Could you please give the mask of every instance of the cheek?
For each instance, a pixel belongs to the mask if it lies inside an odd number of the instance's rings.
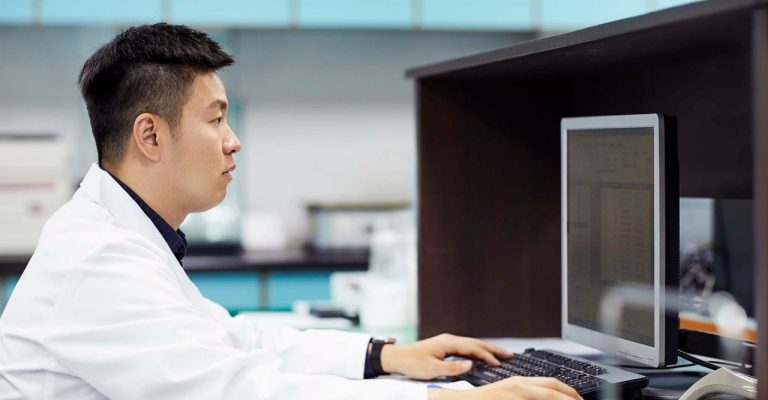
[[[191,170],[198,169],[202,169],[214,162],[218,156],[213,149],[214,145],[208,133],[204,132],[184,132],[187,136],[177,148],[179,164],[186,168]]]
[[[204,125],[192,126],[188,123],[178,134],[178,138],[173,150],[174,163],[172,174],[176,176],[180,191],[187,193],[196,197],[211,192],[211,186],[221,175],[223,167],[223,152],[219,138],[219,134],[215,128]]]

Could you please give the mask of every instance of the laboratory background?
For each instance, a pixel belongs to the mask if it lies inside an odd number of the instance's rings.
[[[162,21],[188,25],[205,31],[236,58],[236,64],[220,72],[230,103],[229,123],[244,145],[227,199],[213,210],[189,217],[181,227],[191,244],[183,266],[204,295],[235,314],[242,313],[303,328],[314,327],[360,330],[415,340],[417,320],[417,151],[414,83],[404,75],[408,69],[693,2],[682,0],[161,0],[0,0],[0,307],[1,311],[31,254],[45,220],[70,197],[96,156],[86,110],[78,91],[77,76],[87,56],[126,27]],[[753,315],[750,230],[738,229],[751,221],[751,200],[683,198],[680,205],[682,290],[690,295],[686,310],[696,313],[698,301],[719,290],[731,291],[749,315]],[[722,259],[723,246],[730,246],[727,260]]]

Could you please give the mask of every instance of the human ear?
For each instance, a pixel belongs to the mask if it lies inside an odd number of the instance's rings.
[[[132,133],[132,138],[140,153],[147,159],[153,161],[160,161],[160,143],[158,139],[158,132],[160,125],[160,117],[151,113],[141,113],[134,121]]]

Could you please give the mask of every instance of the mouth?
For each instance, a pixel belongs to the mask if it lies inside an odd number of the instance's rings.
[[[231,175],[231,172],[235,170],[236,169],[236,165],[233,164],[232,166],[225,170],[222,174],[225,175]]]

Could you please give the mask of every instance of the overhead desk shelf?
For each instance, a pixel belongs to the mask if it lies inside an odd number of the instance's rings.
[[[755,287],[760,343],[768,341],[768,275],[768,61],[768,0],[713,0],[665,10],[407,71],[416,84],[419,202],[419,337],[425,337],[444,331],[475,336],[558,336],[560,332],[560,120],[564,117],[596,115],[663,113],[678,117],[681,196],[689,197],[754,198]],[[768,376],[766,346],[759,346],[760,376]],[[762,399],[768,398],[767,380],[761,380]]]

